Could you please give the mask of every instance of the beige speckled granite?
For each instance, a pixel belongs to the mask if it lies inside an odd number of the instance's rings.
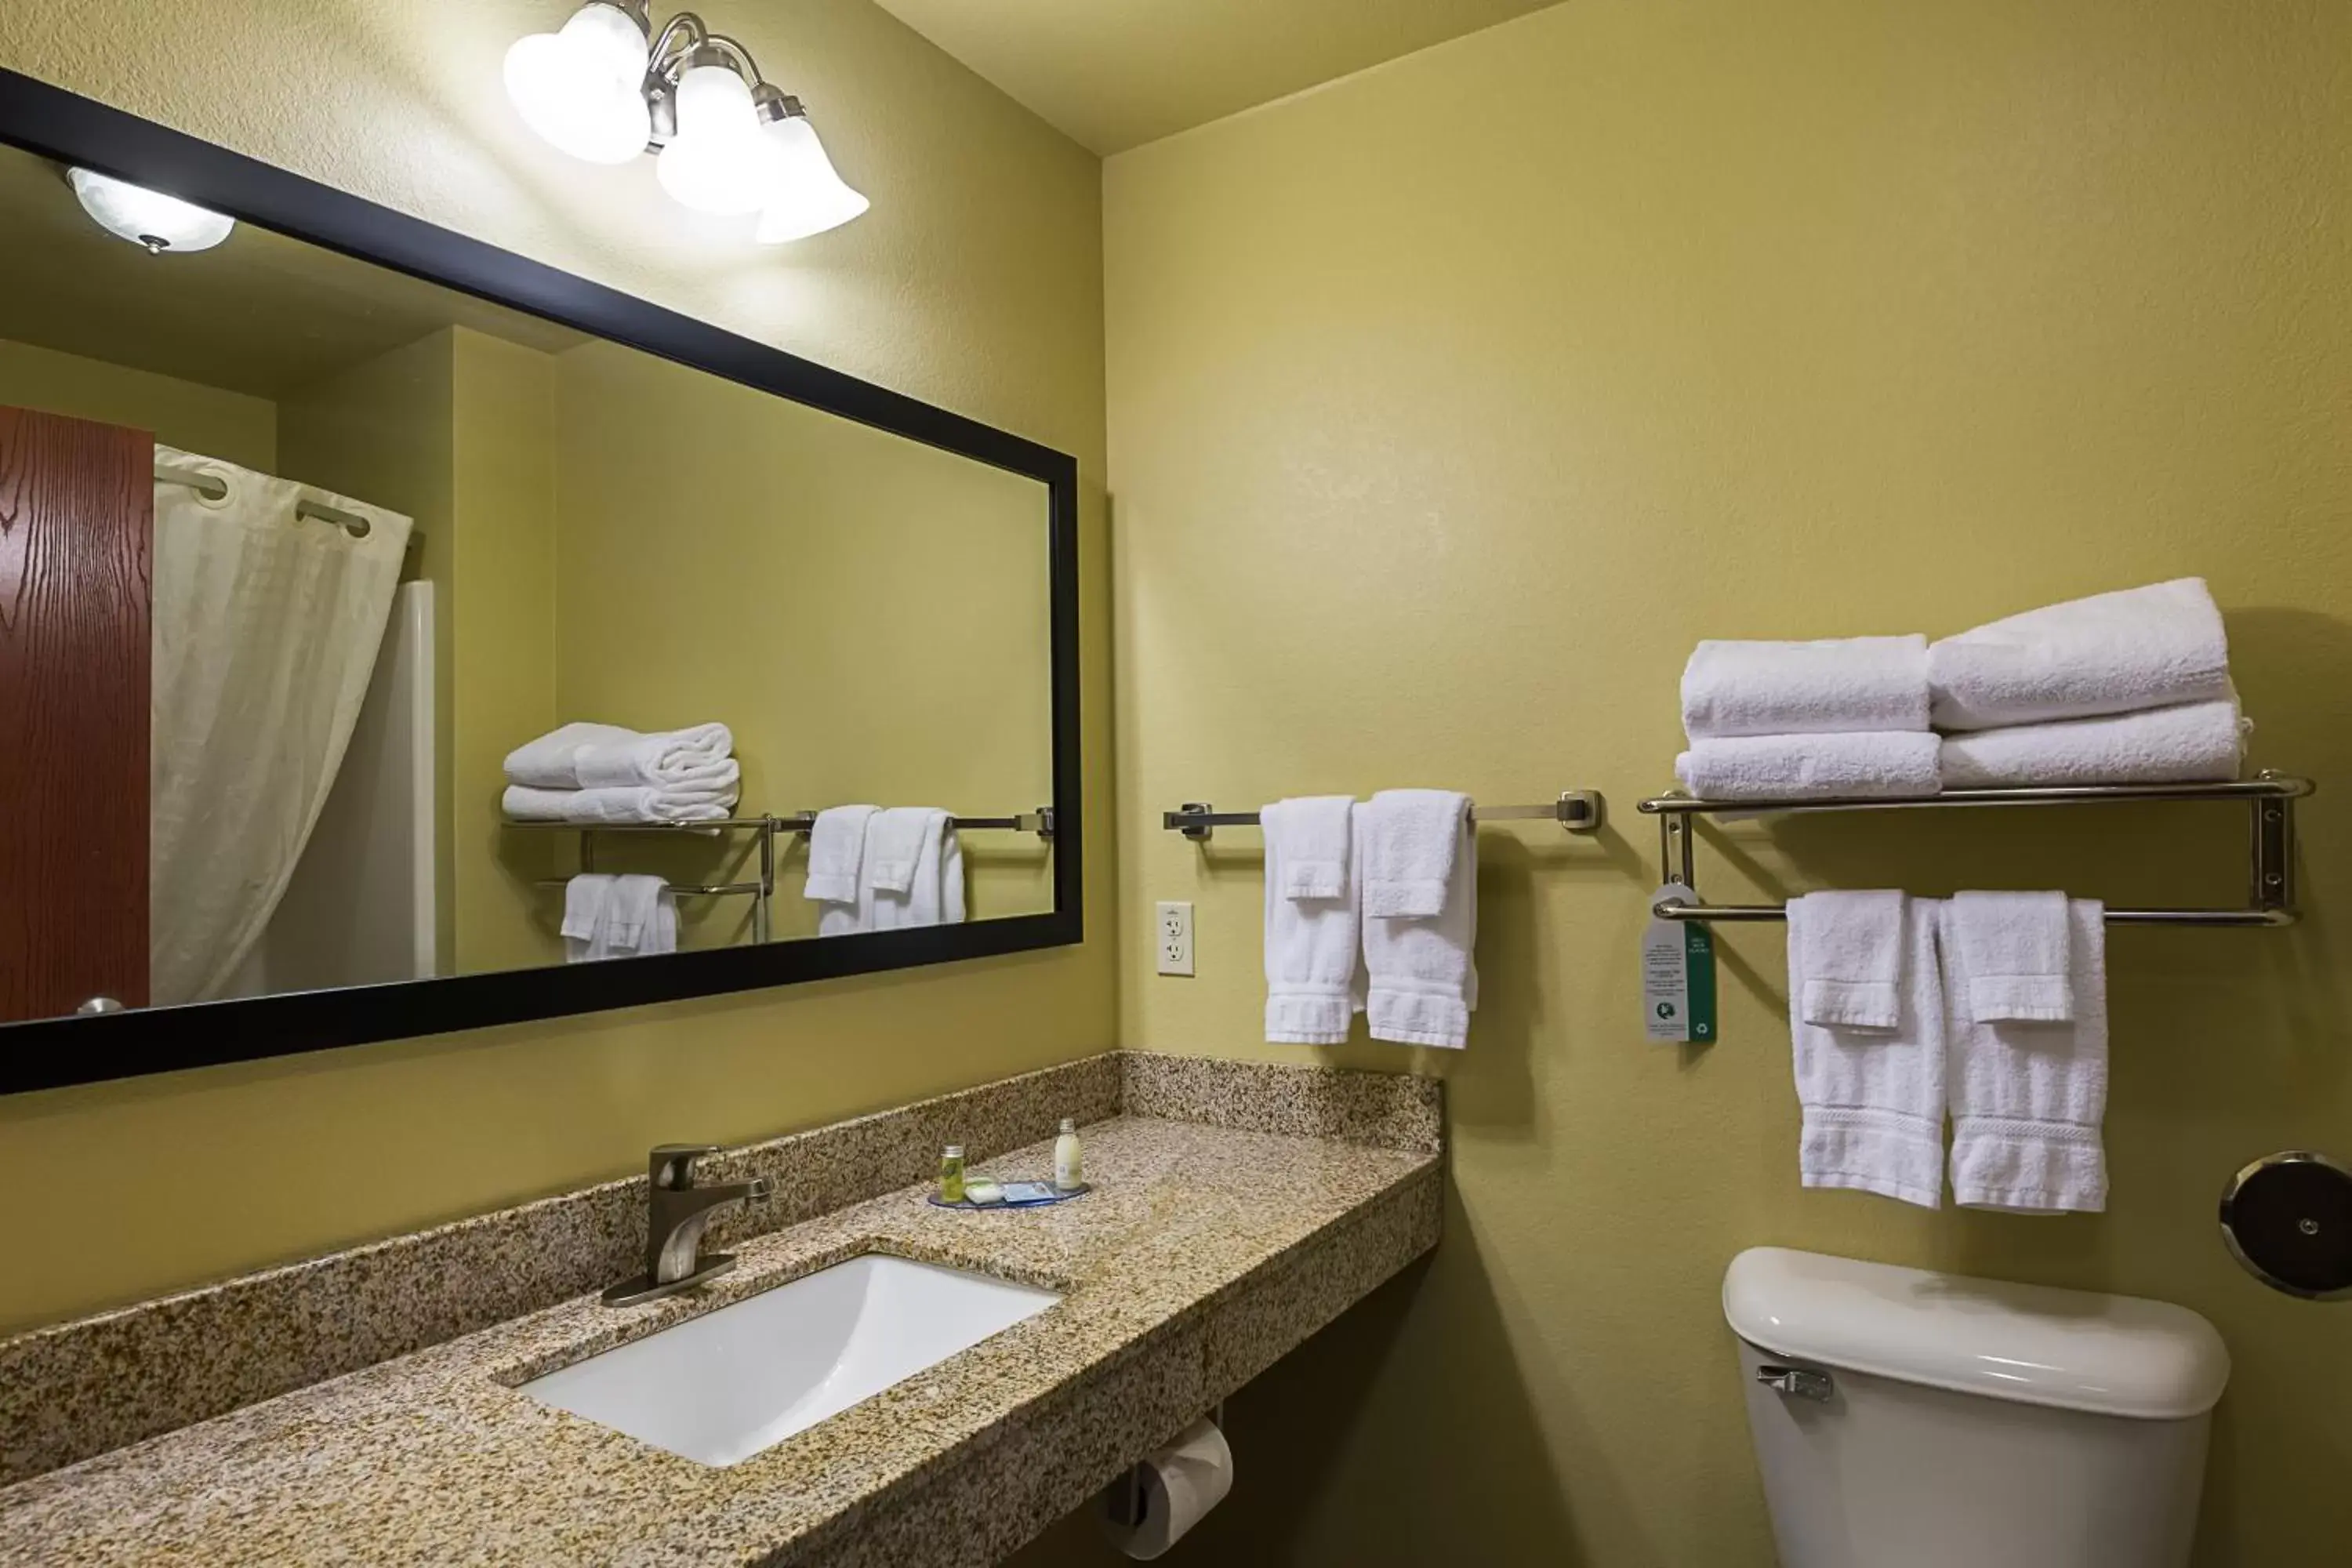
[[[642,1174],[0,1341],[0,1483],[14,1481],[551,1305],[639,1270],[644,1243],[646,1181]],[[714,1183],[768,1176],[776,1196],[713,1222],[708,1246],[716,1250],[924,1178],[947,1142],[962,1142],[975,1160],[1051,1135],[1064,1115],[1092,1122],[1116,1113],[1121,1083],[1117,1054],[1108,1053],[728,1152],[703,1163],[701,1179]]]
[[[64,1563],[507,1563],[981,1564],[996,1561],[1437,1240],[1442,1182],[1436,1152],[1124,1116],[1087,1129],[1090,1194],[1045,1210],[971,1214],[936,1209],[915,1185],[742,1243],[740,1268],[693,1297],[617,1313],[584,1297],[27,1480],[0,1492],[0,1560]],[[982,1270],[1065,1291],[1056,1306],[734,1468],[708,1468],[541,1404],[510,1385],[528,1376],[868,1249]],[[1051,1158],[1042,1142],[989,1164],[999,1174],[1037,1174]]]
[[[1442,1081],[1428,1077],[1131,1051],[1116,1053],[1121,1073],[1120,1107],[1126,1114],[1198,1121],[1243,1129],[1436,1152],[1443,1144]]]

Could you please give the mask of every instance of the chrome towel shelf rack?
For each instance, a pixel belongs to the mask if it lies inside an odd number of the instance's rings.
[[[678,897],[751,896],[753,900],[753,942],[771,941],[771,913],[776,881],[775,846],[779,835],[806,836],[813,831],[817,813],[802,813],[669,823],[619,824],[508,821],[503,826],[512,829],[567,831],[580,833],[579,871],[589,873],[595,868],[595,835],[615,833],[716,837],[732,832],[751,832],[758,836],[759,872],[757,880],[709,884],[671,884],[669,891]],[[995,816],[951,816],[948,826],[955,831],[1002,830],[1032,833],[1049,843],[1054,832],[1054,808],[1043,805],[1033,812]],[[562,889],[569,879],[537,879],[533,885],[544,889]]]
[[[1575,790],[1563,792],[1553,804],[1526,805],[1473,805],[1472,819],[1478,824],[1518,820],[1550,820],[1575,833],[1593,833],[1601,827],[1605,816],[1605,800],[1599,791]],[[1215,827],[1258,826],[1261,815],[1256,811],[1219,813],[1208,803],[1188,803],[1176,810],[1163,812],[1163,830],[1175,831],[1196,842],[1208,842]]]
[[[1696,890],[1693,818],[1703,816],[2105,805],[2168,801],[2242,803],[2249,812],[2249,893],[2246,904],[2237,908],[2108,908],[2105,916],[2109,925],[2285,926],[2297,920],[2294,875],[2294,804],[2316,788],[2309,779],[2265,772],[2254,779],[2223,783],[1955,790],[1922,797],[1841,797],[1759,800],[1713,800],[1672,794],[1643,800],[1638,810],[1659,818],[1662,879],[1690,892],[1659,899],[1653,912],[1664,920],[1701,921],[1774,921],[1787,919],[1787,905],[1710,905],[1700,900]]]

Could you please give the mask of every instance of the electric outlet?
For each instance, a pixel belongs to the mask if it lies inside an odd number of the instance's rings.
[[[1190,901],[1161,901],[1157,905],[1158,973],[1188,976],[1194,974],[1192,907]]]

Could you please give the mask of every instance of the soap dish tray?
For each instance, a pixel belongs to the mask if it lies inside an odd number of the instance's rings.
[[[928,1201],[934,1206],[962,1211],[982,1212],[1048,1206],[1073,1199],[1092,1190],[1090,1184],[1083,1184],[1066,1192],[1054,1190],[1046,1184],[1002,1183],[1005,1188],[1024,1184],[1046,1186],[1046,1195],[1015,1199],[1009,1197],[998,1204],[981,1205],[967,1201],[950,1203],[940,1197],[936,1191],[928,1195]]]

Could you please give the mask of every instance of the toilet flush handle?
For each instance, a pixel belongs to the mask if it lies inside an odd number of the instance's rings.
[[[1811,1369],[1768,1363],[1758,1366],[1756,1373],[1757,1381],[1783,1394],[1821,1402],[1830,1401],[1834,1393],[1833,1381],[1829,1373]]]

